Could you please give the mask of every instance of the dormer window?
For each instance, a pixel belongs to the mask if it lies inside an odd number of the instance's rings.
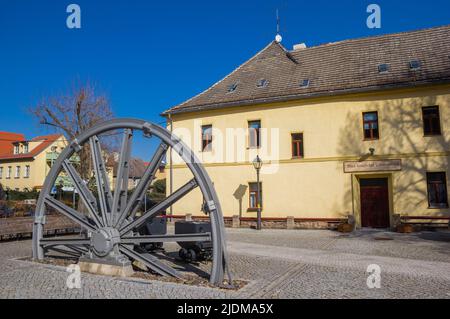
[[[309,79],[305,79],[299,82],[301,83],[299,84],[300,88],[308,88],[310,85],[310,81]]]
[[[24,153],[29,153],[29,144],[28,143],[24,143]]]
[[[20,145],[16,144],[14,146],[14,155],[20,154],[19,153],[19,146]]]
[[[264,88],[268,86],[268,80],[264,79],[260,79],[257,83],[257,88]]]
[[[389,71],[389,64],[380,64],[378,67],[378,72],[382,74],[383,73],[388,73]]]
[[[233,93],[237,88],[238,86],[238,82],[236,82],[228,86],[227,92],[229,93]]]
[[[418,60],[411,60],[409,64],[410,70],[417,71],[415,70],[420,70],[421,68],[421,62]]]

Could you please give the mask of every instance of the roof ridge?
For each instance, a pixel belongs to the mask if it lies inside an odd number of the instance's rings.
[[[320,44],[313,46],[307,47],[301,50],[289,50],[286,52],[293,53],[300,52],[302,51],[314,49],[323,47],[336,45],[355,42],[371,39],[387,38],[392,37],[396,37],[407,34],[409,35],[417,33],[420,33],[432,30],[445,29],[447,28],[450,29],[450,24],[436,27],[423,28],[415,30],[409,31],[404,31],[392,33],[383,34],[371,36],[363,36],[358,38],[350,39],[338,40],[338,41]]]
[[[53,139],[55,140],[60,137],[64,135],[60,133],[57,133],[53,134],[37,136],[29,140],[34,142],[41,141],[51,140]]]
[[[201,92],[187,100],[182,103],[172,107],[169,109],[163,112],[162,115],[166,115],[166,114],[170,113],[171,110],[179,108],[188,103],[192,100],[201,95],[209,91],[230,77],[246,65],[257,58],[260,54],[267,50],[270,47],[275,44],[279,46],[285,53],[290,55],[289,51],[283,46],[278,42],[275,40],[273,40],[261,50],[244,62],[223,78],[215,83],[205,90]],[[292,60],[294,58],[292,57],[287,56]]]

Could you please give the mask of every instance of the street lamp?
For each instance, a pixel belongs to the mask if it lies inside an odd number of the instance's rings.
[[[253,165],[256,171],[257,175],[257,199],[256,197],[257,203],[257,230],[261,230],[262,228],[261,215],[261,206],[260,199],[261,201],[260,186],[260,171],[262,167],[263,163],[259,155],[253,160]]]

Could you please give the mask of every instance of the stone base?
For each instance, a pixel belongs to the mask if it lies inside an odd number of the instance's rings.
[[[132,268],[131,264],[125,265],[119,266],[121,265],[114,265],[102,263],[98,263],[86,261],[80,261],[78,264],[82,272],[87,272],[89,273],[102,275],[122,277],[128,277],[134,274],[133,268]]]
[[[354,231],[354,225],[347,223],[342,223],[344,224],[339,224],[337,230],[342,233],[350,233]]]
[[[402,225],[398,225],[396,230],[397,230],[398,233],[409,234],[414,232],[414,227],[412,225],[408,224],[400,224]]]
[[[240,228],[240,220],[239,216],[236,216],[236,215],[232,217],[232,226],[230,227],[235,228]]]

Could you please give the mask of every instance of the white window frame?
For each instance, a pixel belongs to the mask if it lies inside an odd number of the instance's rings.
[[[19,179],[20,177],[21,170],[21,166],[16,166],[15,173],[15,179]]]
[[[11,179],[12,170],[12,166],[8,166],[7,171],[6,179]]]
[[[24,143],[24,153],[29,153],[29,144],[28,143]]]
[[[26,165],[25,168],[24,174],[24,178],[29,178],[30,176],[30,174],[31,170],[30,165]]]
[[[5,168],[1,167],[0,168],[0,179],[4,178],[3,177],[3,169]]]
[[[14,145],[14,155],[15,155],[19,154],[19,150],[20,150],[18,143],[17,145]]]

